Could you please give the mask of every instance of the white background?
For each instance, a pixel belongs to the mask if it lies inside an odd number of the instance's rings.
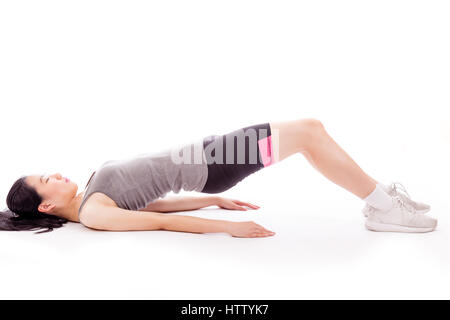
[[[0,232],[0,298],[247,299],[378,298],[450,298],[450,225],[448,195],[450,128],[448,109],[450,105],[450,4],[446,1],[244,1],[0,1],[0,41],[1,175],[0,193],[3,205],[12,183],[21,175],[59,172],[77,183],[81,193],[92,171],[106,160],[131,157],[213,134],[221,134],[258,123],[312,117],[320,119],[333,137],[367,173],[382,182],[401,181],[414,199],[432,204],[431,215],[439,219],[437,231],[427,234],[394,234],[369,232],[364,228],[363,201],[334,184],[315,171],[300,153],[254,174],[222,195],[261,205],[258,211],[238,212],[209,208],[181,214],[238,221],[254,221],[277,233],[274,237],[249,239],[234,238],[226,234],[196,234],[162,231],[134,232],[98,232],[74,223],[48,234]]]

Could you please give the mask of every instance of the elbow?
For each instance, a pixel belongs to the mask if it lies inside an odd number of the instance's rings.
[[[169,231],[173,229],[172,225],[173,223],[174,217],[172,216],[165,215],[161,215],[158,220],[157,226],[158,230],[162,230]]]

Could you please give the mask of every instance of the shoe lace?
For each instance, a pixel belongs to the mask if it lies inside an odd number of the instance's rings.
[[[402,183],[398,182],[394,182],[391,184],[391,188],[397,192],[398,194],[399,190],[401,194],[402,192],[404,196],[411,200],[411,198],[408,192],[407,192],[405,187]]]
[[[409,204],[399,197],[397,196],[392,197],[397,204],[402,210],[405,209],[410,212],[412,213],[416,213],[416,209],[413,206]]]

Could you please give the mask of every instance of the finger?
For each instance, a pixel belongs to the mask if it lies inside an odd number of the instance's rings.
[[[242,204],[244,205],[251,208],[255,210],[260,208],[261,207],[252,204],[246,203],[247,204]]]
[[[275,234],[274,232],[266,231],[262,231],[258,233],[264,236],[271,236]]]
[[[264,234],[274,235],[275,233],[275,232],[268,230],[264,228],[263,227],[261,232],[266,233]]]
[[[257,228],[254,232],[262,234],[270,233],[270,231],[267,231],[263,228]]]
[[[258,209],[261,207],[245,202],[241,202],[243,201],[236,200],[236,203],[240,205],[243,205],[249,207],[253,209]]]
[[[256,205],[248,203],[246,205],[251,208],[255,209],[259,209],[260,207]]]
[[[257,233],[257,237],[268,237],[273,235],[274,234],[268,233]]]
[[[233,201],[235,204],[249,206],[249,203],[244,202],[239,200],[233,200]]]
[[[260,226],[261,229],[266,232],[274,232],[272,231],[267,229],[262,226]]]
[[[222,207],[229,210],[237,210],[246,211],[247,209],[237,205],[228,205],[230,206]]]

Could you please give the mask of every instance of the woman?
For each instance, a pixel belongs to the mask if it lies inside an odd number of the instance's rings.
[[[438,221],[422,214],[430,210],[430,206],[413,200],[406,194],[399,191],[397,182],[387,187],[367,175],[329,135],[321,122],[315,119],[300,119],[289,121],[264,123],[247,127],[222,135],[212,135],[193,143],[169,149],[159,153],[144,154],[131,159],[107,161],[92,175],[84,191],[77,195],[77,185],[59,174],[48,176],[35,175],[23,176],[14,183],[7,197],[7,205],[11,211],[4,212],[1,219],[0,228],[4,230],[32,230],[46,228],[50,230],[61,226],[67,221],[80,222],[87,227],[100,230],[122,231],[141,230],[168,230],[198,233],[225,232],[235,237],[264,237],[276,234],[251,221],[234,222],[179,215],[167,215],[163,213],[200,209],[213,204],[225,209],[246,210],[245,206],[255,209],[259,208],[249,203],[214,196],[193,198],[162,199],[168,192],[191,191],[214,194],[227,190],[249,175],[263,168],[279,162],[296,153],[302,153],[313,167],[334,183],[344,188],[366,202],[363,212],[367,217],[366,228],[373,231],[416,232],[429,232],[435,229]]]

